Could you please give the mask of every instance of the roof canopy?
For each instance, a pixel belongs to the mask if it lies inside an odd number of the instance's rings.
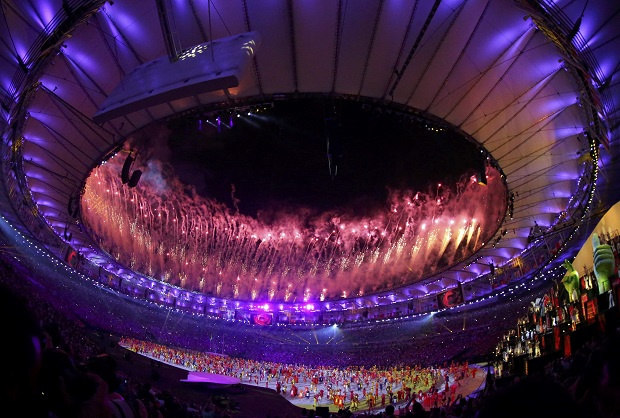
[[[24,193],[26,204],[62,238],[95,263],[112,263],[75,220],[75,206],[90,171],[115,153],[130,135],[153,122],[198,109],[205,112],[288,98],[315,95],[338,97],[398,109],[407,115],[421,115],[451,127],[483,146],[505,175],[509,194],[506,215],[494,239],[473,257],[428,281],[396,290],[397,299],[410,298],[470,281],[489,269],[489,264],[502,265],[527,250],[532,226],[561,229],[570,219],[580,221],[589,214],[598,176],[597,161],[606,170],[613,170],[609,163],[618,137],[618,69],[620,5],[606,0],[543,2],[525,0],[431,1],[282,1],[215,0],[211,1],[113,1],[5,0],[0,30],[2,130],[5,149],[4,174],[10,192]],[[107,118],[92,119],[135,69],[162,56],[173,60],[196,45],[249,32],[260,33],[261,45],[250,58],[248,71],[238,73],[238,81],[217,90],[188,94]]]

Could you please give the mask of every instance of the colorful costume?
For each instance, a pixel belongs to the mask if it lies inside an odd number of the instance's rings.
[[[594,271],[599,287],[599,294],[609,291],[611,289],[610,280],[610,276],[615,272],[615,261],[613,251],[610,245],[601,244],[598,234],[593,234],[592,241],[594,256]]]
[[[580,283],[579,276],[578,272],[574,269],[571,263],[566,259],[563,264],[567,271],[567,272],[563,278],[562,281],[568,293],[570,303],[578,302],[580,293]]]

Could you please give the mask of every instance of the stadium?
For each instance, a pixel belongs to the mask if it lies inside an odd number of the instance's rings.
[[[259,362],[340,368],[381,368],[477,363],[490,367],[513,331],[540,301],[550,294],[566,312],[536,329],[545,354],[570,356],[595,324],[614,321],[617,268],[609,274],[610,286],[594,293],[586,278],[599,273],[592,259],[579,266],[574,259],[595,233],[617,254],[618,229],[614,206],[620,199],[618,187],[619,6],[604,0],[566,1],[495,0],[479,1],[199,1],[3,0],[0,128],[2,133],[1,254],[6,284],[35,301],[38,297],[94,334]],[[563,261],[570,260],[582,281],[580,305],[560,284],[568,270]],[[510,360],[510,373],[523,374],[541,367],[537,361]],[[572,335],[572,345],[558,345],[553,329]]]

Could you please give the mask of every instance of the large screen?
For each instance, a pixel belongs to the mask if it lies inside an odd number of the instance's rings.
[[[272,325],[273,323],[273,314],[271,313],[260,313],[256,314],[251,314],[251,322],[254,324],[263,326],[268,325]]]
[[[256,32],[249,32],[221,39],[191,47],[178,57],[180,58],[172,63],[166,55],[141,65],[125,76],[103,103],[92,119],[99,124],[120,116],[171,101],[204,93],[238,86],[243,72],[248,66],[260,44],[260,35]]]

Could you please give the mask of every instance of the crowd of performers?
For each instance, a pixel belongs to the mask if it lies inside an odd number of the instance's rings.
[[[366,408],[370,410],[392,404],[405,403],[415,399],[428,409],[450,404],[457,399],[457,390],[464,378],[473,378],[480,372],[478,368],[464,364],[445,364],[441,367],[395,367],[387,370],[359,367],[338,368],[314,366],[295,365],[235,358],[213,353],[205,353],[170,347],[130,338],[122,338],[119,344],[125,348],[134,352],[171,365],[193,371],[224,375],[238,378],[243,383],[275,389],[277,393],[296,403],[313,404],[314,407],[332,403],[342,410],[346,407],[353,411]]]
[[[583,267],[580,273],[568,260],[564,260],[563,267],[567,270],[562,279],[553,282],[552,288],[541,297],[531,302],[526,315],[519,319],[516,328],[505,334],[495,349],[496,359],[494,363],[495,376],[513,372],[515,357],[524,356],[528,358],[537,357],[559,349],[561,330],[574,331],[580,326],[594,321],[595,315],[617,305],[617,289],[620,284],[618,277],[618,267],[620,263],[620,235],[615,231],[599,235],[593,233],[592,242],[594,257],[592,268]]]

